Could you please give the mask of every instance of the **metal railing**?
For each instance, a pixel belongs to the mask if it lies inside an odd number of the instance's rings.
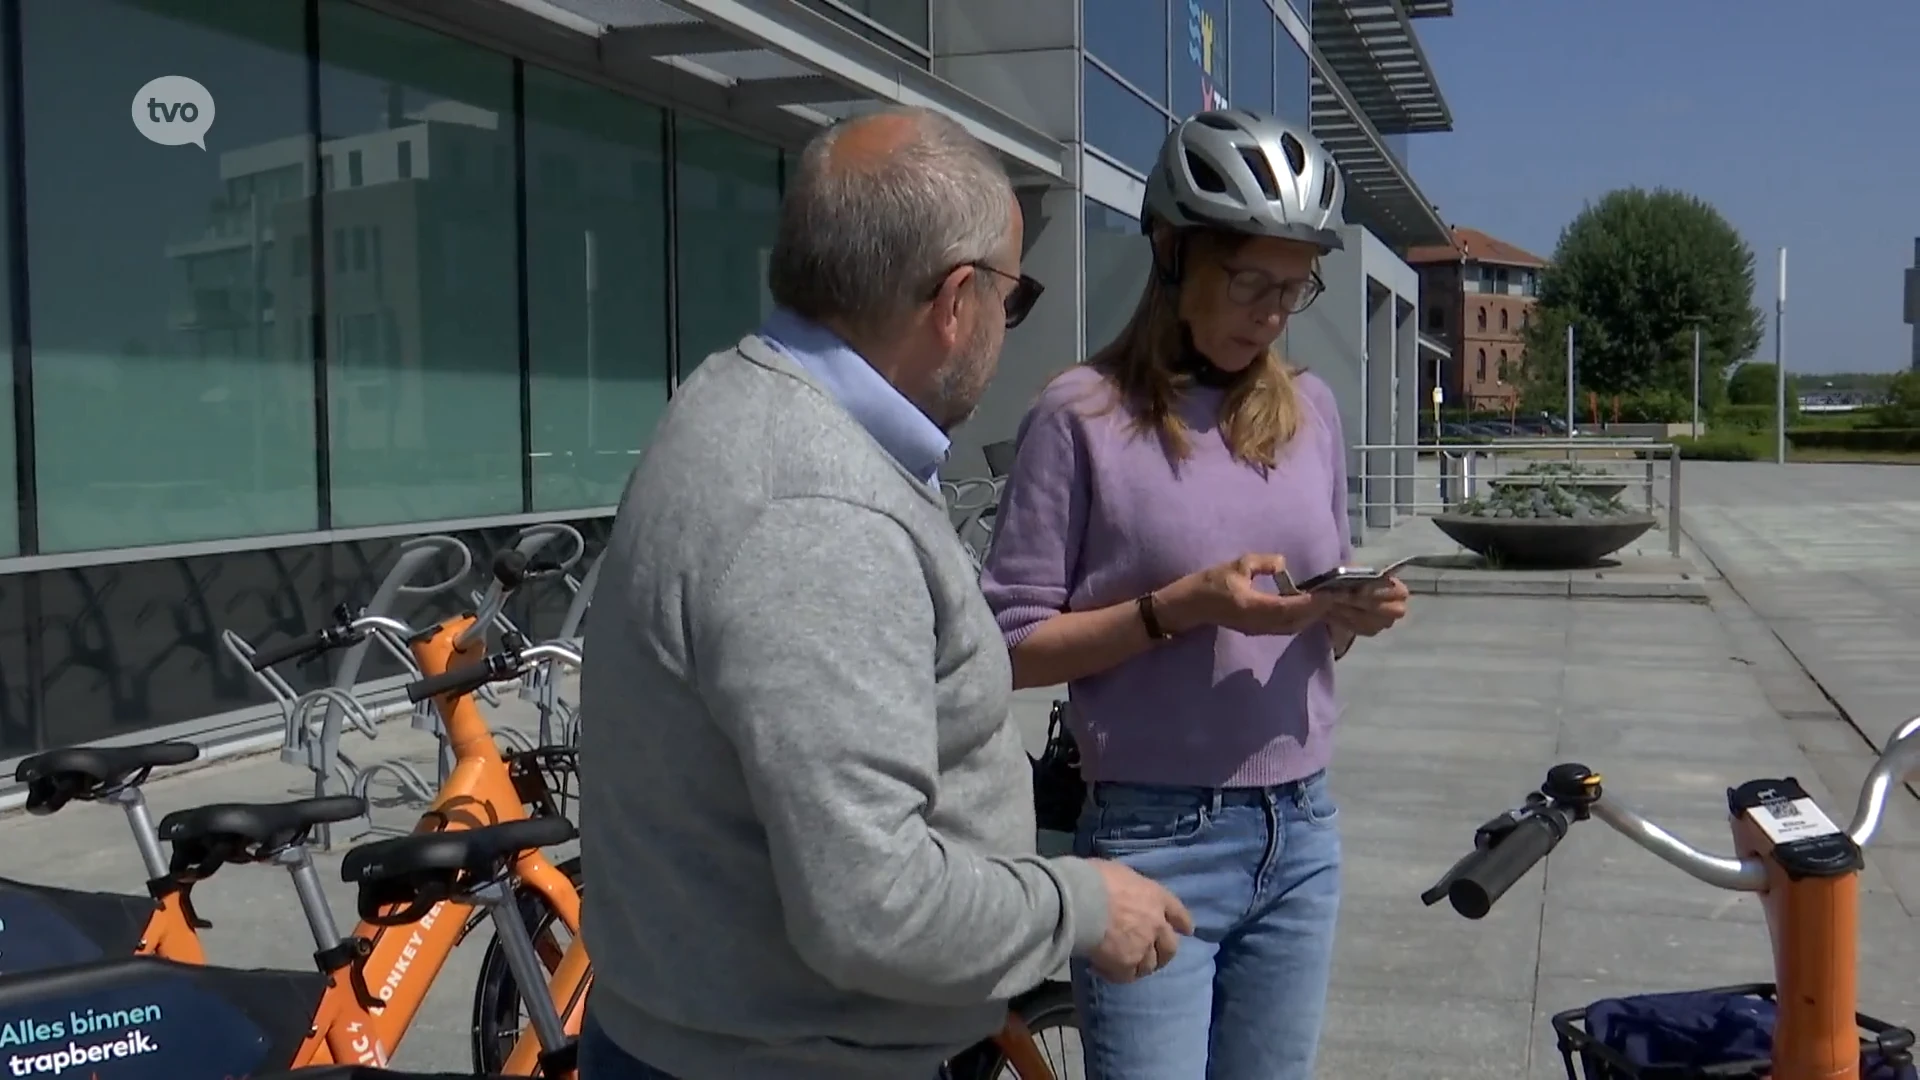
[[[1358,464],[1349,474],[1349,514],[1368,528],[1389,528],[1395,516],[1441,513],[1490,490],[1489,481],[1518,474],[1525,466],[1542,460],[1561,461],[1603,470],[1583,479],[1618,478],[1630,488],[1638,488],[1647,513],[1662,516],[1671,556],[1681,555],[1681,468],[1678,448],[1670,443],[1646,439],[1579,437],[1501,440],[1484,444],[1360,444],[1350,447]]]

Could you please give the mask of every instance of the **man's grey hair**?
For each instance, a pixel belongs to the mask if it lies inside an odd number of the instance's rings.
[[[900,106],[871,112],[836,124],[810,141],[788,179],[768,274],[769,291],[776,302],[813,321],[837,320],[864,329],[882,328],[926,300],[944,275],[960,265],[987,259],[999,250],[1013,226],[1013,191],[1006,172],[990,151],[950,117],[930,109]],[[835,160],[834,148],[847,127],[891,115],[912,121],[913,134],[869,161]]]

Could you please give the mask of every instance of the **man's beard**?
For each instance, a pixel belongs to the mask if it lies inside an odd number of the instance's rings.
[[[965,348],[935,375],[933,390],[934,399],[928,413],[942,432],[951,433],[972,417],[997,366],[998,358],[992,352],[991,329],[981,322]]]

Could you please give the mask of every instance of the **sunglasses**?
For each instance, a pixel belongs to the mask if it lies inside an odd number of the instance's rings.
[[[960,264],[942,274],[929,295],[929,301],[938,295],[940,285],[953,270],[966,267],[985,271],[1014,282],[1014,287],[1008,292],[1003,301],[1006,329],[1017,328],[1028,316],[1046,287],[1033,277],[1024,274],[1016,275],[999,269],[983,261],[976,260]]]

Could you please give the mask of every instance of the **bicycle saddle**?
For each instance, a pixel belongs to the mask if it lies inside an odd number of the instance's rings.
[[[118,747],[64,747],[29,756],[18,763],[14,780],[29,785],[27,805],[30,812],[38,814],[53,813],[73,799],[91,800],[135,775],[156,767],[179,765],[198,759],[199,747],[187,742],[158,742]]]
[[[218,839],[271,847],[284,847],[297,842],[315,825],[345,822],[368,813],[366,800],[356,796],[345,795],[303,799],[280,803],[233,803],[215,804],[176,811],[165,816],[157,826],[160,839],[179,845]]]
[[[433,905],[503,875],[521,853],[566,842],[578,835],[573,825],[563,817],[538,817],[477,828],[425,833],[378,841],[352,848],[342,859],[341,880],[358,885],[358,907],[362,918],[376,925],[403,925],[422,917]]]

